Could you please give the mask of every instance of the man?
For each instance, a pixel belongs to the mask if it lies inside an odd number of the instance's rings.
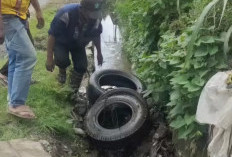
[[[35,115],[31,109],[25,104],[27,98],[30,85],[32,72],[36,62],[36,52],[30,39],[27,33],[27,22],[26,22],[28,10],[30,3],[33,5],[36,11],[36,15],[38,20],[37,28],[42,28],[44,25],[44,21],[41,10],[39,4],[37,0],[23,0],[25,1],[19,0],[0,0],[1,2],[0,30],[0,40],[2,43],[5,36],[5,43],[9,58],[8,79],[8,90],[9,104],[8,111],[9,113],[22,118],[30,119],[34,119]]]
[[[58,81],[62,84],[66,82],[66,70],[70,63],[69,56],[69,52],[71,53],[73,65],[73,68],[70,79],[70,84],[73,89],[77,91],[81,83],[83,76],[87,69],[87,58],[85,50],[85,46],[92,40],[97,50],[97,54],[98,64],[102,66],[103,59],[101,51],[101,46],[100,35],[102,32],[102,26],[100,22],[102,18],[101,15],[102,0],[82,0],[80,4],[68,4],[58,11],[56,15],[51,24],[49,32],[49,36],[47,52],[47,59],[46,66],[47,70],[52,72],[54,70],[54,66],[57,65],[59,68]]]
[[[3,79],[1,80],[7,84],[8,69],[9,59],[2,67],[0,70],[0,80]],[[28,20],[27,20],[26,25],[27,33],[33,45],[34,45],[34,41],[32,35],[30,31],[29,24]],[[41,10],[36,9],[38,8],[35,7],[38,5],[35,5],[40,3],[34,3],[36,2],[32,3],[32,5],[35,10],[37,15],[40,14],[36,12]],[[45,21],[40,21],[37,26],[39,29],[39,27],[43,28],[44,22]],[[30,17],[30,13],[28,11],[27,15],[27,19]],[[40,20],[42,19],[37,19]]]

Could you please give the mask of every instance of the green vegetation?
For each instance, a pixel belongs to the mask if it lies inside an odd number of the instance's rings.
[[[70,119],[71,103],[67,98],[68,92],[64,90],[65,87],[61,86],[57,83],[56,78],[57,71],[51,73],[47,72],[45,68],[46,54],[44,51],[39,51],[37,56],[38,60],[37,64],[34,71],[33,78],[37,83],[31,86],[27,104],[32,107],[35,112],[37,116],[36,120],[31,121],[19,119],[7,114],[7,89],[0,86],[0,140],[6,140],[18,138],[33,137],[37,137],[53,135],[62,135],[62,139],[70,139],[74,137],[74,133],[72,128],[72,124],[67,123],[67,120]],[[36,43],[41,45],[41,49],[45,49],[44,45],[47,40],[47,32],[51,21],[54,16],[56,8],[51,8],[45,9],[44,14],[46,24],[45,28],[41,30],[37,30],[35,27],[37,22],[34,18],[30,21],[31,30],[34,37]],[[4,64],[6,60],[0,60],[0,65]]]
[[[232,14],[231,1],[207,0],[172,1],[168,0],[117,0],[116,5],[116,9],[124,40],[124,49],[135,66],[137,73],[146,84],[147,88],[145,96],[151,95],[151,99],[157,104],[155,108],[165,111],[171,126],[177,133],[179,139],[189,140],[193,142],[202,137],[204,133],[207,133],[207,128],[198,124],[195,119],[195,115],[199,97],[203,87],[210,77],[214,74],[219,71],[225,70],[230,68],[231,50],[228,45],[231,37]]]

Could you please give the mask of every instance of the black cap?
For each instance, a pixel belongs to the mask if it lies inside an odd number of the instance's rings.
[[[98,19],[102,18],[102,14],[101,11],[103,0],[82,0],[80,3],[82,8],[84,8],[87,12],[88,10],[88,13],[90,17],[90,18],[94,19]]]

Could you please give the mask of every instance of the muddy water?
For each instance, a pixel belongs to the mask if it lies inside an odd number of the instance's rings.
[[[103,69],[117,69],[126,71],[130,71],[130,64],[128,61],[126,56],[122,52],[122,48],[121,50],[122,45],[121,40],[121,35],[118,26],[113,24],[113,23],[110,16],[107,16],[106,18],[102,20],[103,30],[103,32],[101,36],[101,42],[102,52],[104,60],[102,67],[100,67],[96,64],[96,70]],[[98,63],[97,62],[95,56],[95,63]]]

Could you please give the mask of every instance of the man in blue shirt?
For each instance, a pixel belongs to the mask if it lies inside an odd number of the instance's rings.
[[[69,57],[69,51],[71,54],[73,65],[73,70],[71,74],[70,81],[71,87],[77,90],[79,87],[82,80],[83,76],[87,69],[87,58],[85,50],[85,46],[92,40],[97,50],[97,56],[98,64],[102,66],[103,59],[101,51],[101,43],[100,36],[102,32],[101,17],[102,0],[82,0],[80,4],[70,4],[66,5],[58,11],[52,22],[50,27],[49,34],[47,53],[47,59],[46,66],[47,70],[52,72],[56,64],[59,68],[58,81],[62,84],[66,82],[66,69],[71,63]]]

